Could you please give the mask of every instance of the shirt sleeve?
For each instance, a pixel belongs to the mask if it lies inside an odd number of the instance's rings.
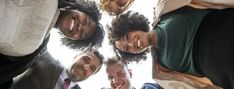
[[[155,26],[160,20],[161,15],[162,15],[175,10],[179,8],[190,4],[191,2],[191,0],[156,0],[156,5],[154,9],[154,19],[153,26]]]
[[[234,0],[192,0],[192,4],[194,4],[202,6],[208,8],[218,9],[233,8],[234,6]]]
[[[155,15],[158,17],[160,17],[162,15],[177,9],[184,6],[189,5],[191,2],[191,0],[160,0],[156,1],[155,11]]]
[[[159,84],[155,83],[144,83],[144,85],[140,88],[143,89],[163,89]]]

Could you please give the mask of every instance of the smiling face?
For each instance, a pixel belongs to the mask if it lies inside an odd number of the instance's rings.
[[[92,75],[93,73],[94,75],[94,72],[98,70],[101,66],[102,65],[100,61],[96,55],[92,53],[85,53],[76,57],[75,58],[76,62],[72,65],[69,71],[69,75],[71,76],[72,80],[77,81],[81,81],[86,79]]]
[[[107,7],[108,11],[113,14],[119,14],[123,12],[132,4],[133,0],[109,0],[109,2],[106,7]]]
[[[63,13],[65,13],[65,14],[59,18],[58,22],[58,26],[61,32],[66,36],[71,39],[76,40],[83,40],[87,39],[92,36],[95,31],[95,28],[96,24],[88,15],[83,12],[81,12],[77,10],[69,10]]]
[[[117,49],[123,52],[132,53],[140,53],[146,50],[147,50],[147,49],[149,45],[148,37],[148,33],[147,32],[139,31],[141,30],[137,30],[129,32],[126,35],[122,36],[119,40],[115,41],[115,45]]]
[[[132,76],[131,70],[129,70],[125,67],[127,66],[124,66],[120,63],[115,63],[117,64],[108,65],[106,70],[108,77],[109,82],[110,80],[111,89],[131,89],[131,83],[130,79]]]

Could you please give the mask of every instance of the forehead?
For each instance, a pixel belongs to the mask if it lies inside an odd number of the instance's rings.
[[[112,75],[119,72],[126,72],[125,69],[123,65],[119,63],[115,63],[117,64],[108,65],[106,70],[107,74]]]
[[[101,62],[99,58],[92,52],[87,52],[89,53],[84,53],[80,55],[78,57],[77,56],[78,60],[83,58],[81,57],[83,57],[87,56],[90,60],[90,64],[93,64],[97,67],[101,65]]]
[[[94,22],[93,19],[88,15],[90,14],[87,14],[84,12],[77,10],[70,10],[68,11],[74,14],[79,14],[79,16],[84,16],[89,17],[87,18]]]

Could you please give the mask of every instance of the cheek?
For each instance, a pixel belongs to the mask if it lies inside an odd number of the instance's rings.
[[[123,43],[120,41],[115,41],[115,46],[118,50],[122,51],[124,50],[121,50],[121,47],[124,45],[120,45]]]
[[[89,69],[86,74],[87,77],[91,76],[93,74]]]
[[[71,35],[73,36],[69,38],[72,38],[74,40],[80,40],[80,33],[75,33],[77,34]]]
[[[90,38],[93,34],[95,29],[94,28],[90,26],[90,28],[89,26],[85,32],[84,31],[85,37],[84,39],[86,39]]]
[[[110,4],[109,3],[109,7],[110,11],[115,12],[117,12],[117,6],[115,2],[114,2]]]
[[[110,81],[110,86],[113,88],[111,89],[115,89],[115,87],[113,81]]]

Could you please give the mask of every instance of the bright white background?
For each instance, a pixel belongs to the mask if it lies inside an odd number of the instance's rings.
[[[80,53],[75,51],[74,51],[65,47],[61,45],[57,32],[56,33],[57,29],[53,29],[51,32],[51,38],[48,45],[49,52],[57,59],[61,61],[62,64],[66,67],[68,67],[71,63],[73,58],[75,54]],[[132,69],[133,73],[132,84],[138,89],[140,89],[141,85],[145,82],[153,82],[152,77],[151,63],[151,59],[150,57],[145,61],[143,61],[137,64],[135,63],[130,64],[129,67]],[[103,87],[109,87],[109,82],[107,79],[106,73],[105,70],[105,65],[103,65],[100,71],[96,74],[90,78],[84,81],[78,83],[81,87],[83,89],[100,89]],[[128,9],[131,10],[136,11],[141,13],[144,14],[152,23],[153,13],[153,7],[155,4],[154,0],[135,0],[131,7]],[[100,53],[104,55],[105,59],[112,56],[113,54],[112,47],[109,45],[107,37],[108,34],[106,34],[104,39],[103,46],[103,47],[99,49]],[[104,28],[105,31],[106,29],[106,24],[110,24],[112,17],[108,16],[105,12],[104,14],[103,12],[101,22],[103,24]],[[98,4],[100,0],[96,0]]]

